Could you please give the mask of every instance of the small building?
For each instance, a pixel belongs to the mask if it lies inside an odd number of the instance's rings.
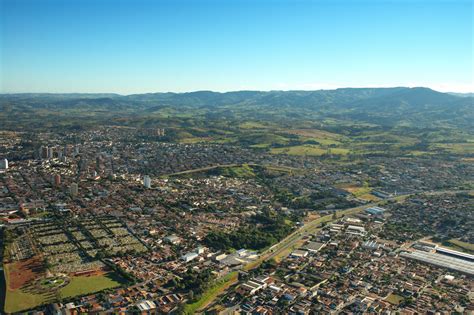
[[[319,250],[325,246],[325,245],[326,244],[322,243],[312,241],[305,245],[304,249],[308,250],[309,252],[314,253],[318,252]]]
[[[156,304],[153,301],[145,300],[137,304],[137,306],[141,312],[146,312],[152,310],[156,308]]]
[[[5,170],[9,168],[8,160],[5,158],[3,159],[1,159],[0,162],[0,169],[5,169]]]
[[[242,294],[251,294],[251,295],[255,294],[259,290],[267,288],[268,285],[266,281],[269,278],[252,278],[252,279],[248,281],[239,287],[238,292]]]
[[[181,241],[179,237],[175,235],[170,235],[166,237],[165,236],[164,241],[170,244],[177,244]]]
[[[241,250],[237,250],[235,254],[239,257],[246,257],[248,254],[248,250],[244,249],[239,249]]]
[[[201,246],[200,246],[196,249],[196,253],[199,254],[203,254],[205,250],[205,248]]]
[[[227,254],[223,253],[222,254],[216,255],[215,258],[216,261],[220,261],[226,258],[227,256]]]
[[[382,191],[372,190],[371,194],[375,196],[383,199],[387,199],[387,198],[391,197],[391,195],[387,193]]]
[[[381,215],[387,210],[385,209],[380,207],[374,206],[376,207],[372,207],[365,209],[365,213],[366,212],[372,215]]]
[[[349,225],[346,230],[346,233],[349,234],[355,235],[362,236],[366,235],[366,232],[364,227],[360,226]]]
[[[198,253],[194,252],[191,252],[187,253],[181,257],[181,261],[182,260],[185,262],[189,262],[193,260],[198,257],[199,257]]]
[[[150,176],[146,175],[143,178],[143,183],[144,187],[149,189],[150,187],[151,189],[151,180]]]
[[[306,257],[308,255],[308,251],[302,250],[296,249],[298,250],[293,251],[290,255],[291,257],[298,258]]]
[[[380,245],[376,241],[370,240],[363,243],[362,247],[365,249],[371,250],[375,251],[375,250],[379,249]]]

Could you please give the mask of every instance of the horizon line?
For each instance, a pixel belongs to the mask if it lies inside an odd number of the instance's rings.
[[[39,94],[49,94],[53,95],[68,94],[82,94],[86,95],[103,94],[112,94],[120,96],[126,96],[146,94],[181,94],[203,92],[209,92],[222,94],[236,92],[305,92],[328,91],[332,91],[344,89],[389,89],[402,88],[413,89],[420,88],[429,89],[440,93],[451,94],[474,94],[474,90],[469,92],[462,92],[446,91],[446,92],[425,86],[364,86],[354,87],[348,86],[346,87],[323,88],[315,89],[269,89],[271,90],[263,89],[252,89],[220,90],[212,90],[202,89],[177,92],[179,91],[160,91],[146,92],[128,93],[106,92],[0,92],[0,95],[16,95]]]

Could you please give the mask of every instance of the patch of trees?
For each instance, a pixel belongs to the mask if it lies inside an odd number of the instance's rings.
[[[349,208],[357,205],[354,201],[349,201],[343,197],[338,195],[332,191],[327,190],[325,191],[315,191],[308,195],[300,196],[286,189],[278,188],[274,188],[275,199],[284,205],[291,208],[296,209],[305,209],[310,208],[314,209],[319,210],[325,209],[326,206],[332,204],[337,208]]]
[[[215,250],[221,250],[240,249],[242,248],[258,250],[265,248],[274,244],[283,238],[291,232],[292,226],[286,223],[284,215],[273,215],[268,212],[266,213],[258,214],[252,217],[250,224],[240,228],[235,231],[228,233],[220,231],[214,231],[209,233],[204,240],[205,244]]]
[[[169,282],[168,282],[167,286],[172,287],[176,289],[188,292],[190,301],[196,299],[211,285],[214,278],[209,268],[199,272],[195,271],[190,268],[187,272],[182,275],[180,280],[173,279]]]

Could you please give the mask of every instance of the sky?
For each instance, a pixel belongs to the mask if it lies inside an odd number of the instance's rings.
[[[172,91],[177,92],[204,90],[224,91],[243,90],[311,90],[351,87],[423,86],[446,92],[474,92],[473,33],[473,0],[368,0],[364,1],[352,0],[213,0],[0,0],[0,93],[45,92],[63,93],[72,92],[105,92],[125,94]]]

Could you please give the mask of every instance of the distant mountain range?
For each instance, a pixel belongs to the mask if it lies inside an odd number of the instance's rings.
[[[187,112],[192,116],[213,119],[238,117],[242,119],[280,120],[287,119],[331,119],[351,120],[389,126],[404,125],[415,127],[426,127],[438,125],[452,125],[472,127],[474,123],[474,99],[472,95],[460,95],[449,93],[442,93],[426,88],[416,88],[397,87],[393,88],[344,88],[333,90],[301,91],[241,91],[221,93],[209,91],[201,91],[185,93],[154,93],[129,95],[107,94],[37,94],[0,94],[0,107],[2,111],[2,118],[20,117],[28,113],[32,114],[39,110],[55,112],[61,112],[63,116],[73,112],[77,118],[81,117],[81,111],[99,111],[107,115],[140,115],[147,116],[162,115],[165,111],[169,117]]]

